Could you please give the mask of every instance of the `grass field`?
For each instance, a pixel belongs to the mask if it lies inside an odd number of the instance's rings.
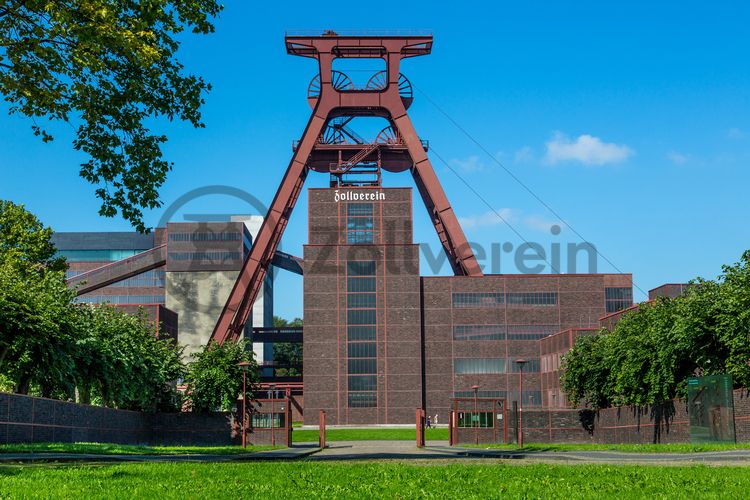
[[[358,429],[329,429],[326,430],[326,439],[331,442],[336,441],[393,440],[408,440],[415,441],[416,437],[416,432],[414,428],[380,428]],[[307,442],[318,442],[319,432],[317,429],[293,429],[293,441],[298,443]],[[443,440],[447,441],[449,437],[447,428],[426,429],[426,440]]]
[[[744,449],[750,449],[750,443],[715,444],[711,443],[701,444],[681,443],[677,444],[527,444],[523,447],[522,451],[611,451],[641,453],[686,453],[720,451]],[[482,444],[478,445],[468,444],[461,444],[462,447],[481,449],[518,450],[517,445],[495,444]]]
[[[34,497],[93,498],[282,498],[286,499],[303,498],[548,498],[599,498],[606,497],[629,498],[744,498],[750,490],[750,475],[747,468],[733,467],[682,466],[676,467],[654,466],[554,465],[448,464],[425,461],[419,464],[389,463],[271,463],[267,462],[241,464],[171,463],[125,464],[104,466],[0,467],[0,498]]]
[[[61,453],[104,454],[153,455],[200,454],[231,454],[248,453],[278,448],[271,446],[248,446],[247,450],[239,446],[158,446],[126,445],[107,443],[32,443],[28,444],[18,444],[0,445],[0,453],[25,453],[38,452]]]

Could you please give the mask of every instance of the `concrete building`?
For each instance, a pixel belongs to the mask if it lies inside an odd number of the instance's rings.
[[[185,355],[189,356],[203,348],[210,338],[214,325],[235,282],[241,265],[262,222],[262,216],[237,216],[228,221],[206,222],[181,222],[169,223],[163,228],[157,228],[150,235],[133,232],[55,232],[52,240],[61,255],[67,258],[68,266],[67,277],[73,278],[114,263],[122,263],[165,245],[163,264],[79,296],[78,301],[88,303],[108,303],[122,307],[132,313],[141,305],[158,324],[186,348]],[[246,333],[251,333],[253,326],[271,327],[273,314],[272,274],[268,274],[253,308],[252,316],[246,327]],[[259,363],[270,363],[273,359],[272,344],[254,343],[253,350]]]

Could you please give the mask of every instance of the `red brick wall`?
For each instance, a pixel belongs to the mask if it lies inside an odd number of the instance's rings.
[[[540,409],[524,409],[523,414],[524,442],[529,443],[602,443],[613,444],[624,443],[645,444],[657,442],[664,443],[690,443],[690,433],[687,406],[684,400],[675,400],[674,405],[674,415],[662,418],[651,409],[641,409],[633,407],[624,407],[604,409],[597,413],[583,410],[546,408]],[[734,390],[735,433],[738,442],[750,442],[750,392],[746,389]],[[459,429],[459,443],[467,443],[474,442],[475,436],[473,429]],[[493,435],[491,430],[480,430],[480,442],[492,442],[501,433],[500,429]],[[510,442],[515,442],[515,415],[509,414],[507,419],[509,428],[508,434]]]
[[[153,414],[85,405],[62,401],[14,394],[0,393],[0,444],[44,442],[101,442],[125,444],[176,445],[236,445],[241,443],[241,429],[238,421],[232,413],[157,413]],[[251,444],[268,444],[272,441],[270,431],[259,430],[250,434],[248,439]],[[284,431],[276,429],[276,444],[286,444],[286,436]]]

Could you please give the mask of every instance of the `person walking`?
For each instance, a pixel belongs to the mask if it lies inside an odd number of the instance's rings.
[[[431,420],[429,416],[428,416],[426,420],[426,428],[432,428],[431,424]]]
[[[438,414],[436,413],[433,419],[433,421],[436,428],[438,424]]]

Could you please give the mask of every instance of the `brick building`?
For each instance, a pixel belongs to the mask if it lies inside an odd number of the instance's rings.
[[[304,294],[305,424],[316,424],[320,410],[326,410],[329,424],[340,425],[413,423],[415,408],[424,407],[429,415],[448,415],[453,399],[477,396],[518,402],[519,359],[524,359],[523,406],[541,406],[544,402],[542,392],[540,340],[565,329],[598,327],[600,316],[632,305],[632,277],[628,274],[487,275],[482,277],[420,277],[418,247],[412,240],[412,191],[408,188],[365,188],[309,189],[309,241],[304,250],[305,271]]]

